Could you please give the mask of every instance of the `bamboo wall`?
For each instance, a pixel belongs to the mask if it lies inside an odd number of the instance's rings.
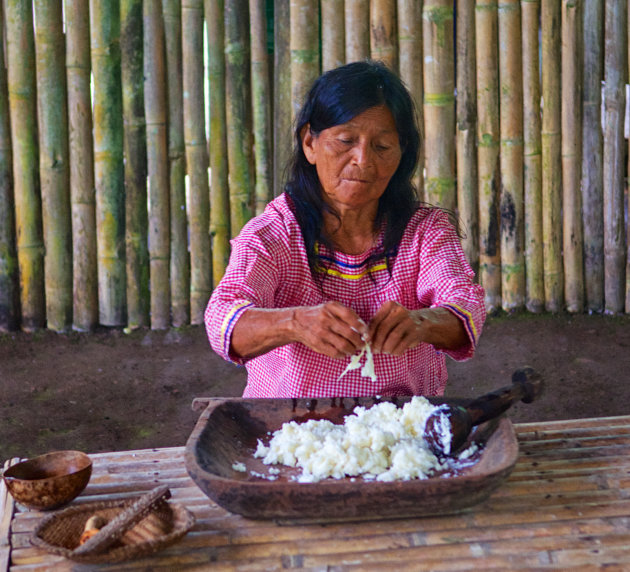
[[[205,304],[229,257],[229,239],[280,190],[292,143],[291,125],[307,86],[323,71],[349,61],[371,58],[383,60],[405,80],[416,102],[423,142],[416,182],[422,200],[456,210],[462,225],[464,250],[485,289],[487,310],[630,313],[630,266],[626,192],[628,157],[624,126],[628,69],[628,6],[626,0],[223,0],[4,0],[0,7],[0,118],[0,329],[92,330],[96,325],[162,328],[202,323]]]

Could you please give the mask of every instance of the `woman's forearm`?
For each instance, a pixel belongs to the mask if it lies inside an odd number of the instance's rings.
[[[430,344],[439,349],[454,350],[460,348],[469,342],[469,339],[464,326],[459,318],[446,308],[437,307],[416,310],[411,312],[412,318],[416,323],[419,329],[422,333],[422,341]]]
[[[244,312],[234,327],[231,339],[231,349],[234,354],[242,358],[249,359],[291,342],[295,341],[293,334],[296,308],[265,309],[261,308],[251,308]]]

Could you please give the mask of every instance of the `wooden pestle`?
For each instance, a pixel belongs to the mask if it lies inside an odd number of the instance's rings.
[[[524,367],[514,371],[512,378],[512,385],[493,391],[473,400],[465,406],[445,404],[438,407],[428,418],[425,426],[424,437],[430,449],[437,455],[443,456],[453,454],[466,442],[473,427],[484,422],[497,417],[506,411],[513,404],[519,401],[530,403],[539,397],[543,389],[543,382],[541,376],[530,367]]]

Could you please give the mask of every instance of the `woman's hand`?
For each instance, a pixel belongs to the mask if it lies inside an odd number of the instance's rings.
[[[464,326],[456,316],[445,308],[438,307],[415,310],[409,310],[395,301],[387,301],[379,309],[372,320],[369,329],[373,352],[386,353],[398,356],[402,355],[407,349],[413,348],[422,342],[430,343],[439,349],[456,349],[466,344],[468,339]]]
[[[245,311],[236,324],[232,333],[231,350],[237,355],[244,358],[252,358],[289,343],[300,342],[314,351],[336,359],[341,359],[353,354],[364,345],[363,336],[368,339],[368,327],[354,311],[338,302],[333,301],[314,306],[309,306],[273,309],[251,308]]]

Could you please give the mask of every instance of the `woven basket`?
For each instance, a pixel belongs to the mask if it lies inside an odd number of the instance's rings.
[[[183,536],[195,523],[194,516],[182,505],[165,501],[157,504],[152,508],[151,512],[131,528],[104,552],[77,555],[74,550],[79,544],[79,540],[88,519],[94,515],[99,515],[110,521],[121,514],[133,501],[118,500],[87,503],[64,509],[43,519],[31,536],[31,543],[45,550],[82,563],[114,563],[141,557],[155,553]]]

